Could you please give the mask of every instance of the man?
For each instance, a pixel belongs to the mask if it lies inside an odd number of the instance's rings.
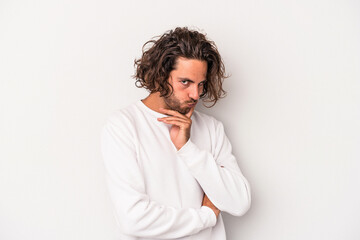
[[[150,44],[150,48],[144,50],[141,58],[135,62],[137,85],[146,89],[150,92],[148,97],[114,113],[104,127],[102,134],[102,149],[107,176],[109,191],[115,207],[115,213],[121,233],[119,239],[125,240],[144,239],[167,239],[222,240],[226,239],[224,226],[220,211],[238,216],[242,215],[249,209],[251,200],[249,185],[242,174],[232,153],[230,143],[224,132],[222,123],[209,116],[194,110],[200,98],[213,103],[223,96],[222,82],[225,77],[224,65],[214,43],[208,40],[204,34],[184,28],[177,28],[167,32],[158,39],[147,42],[144,47]]]

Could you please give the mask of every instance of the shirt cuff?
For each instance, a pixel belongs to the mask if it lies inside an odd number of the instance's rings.
[[[200,209],[200,216],[202,220],[204,223],[205,228],[212,227],[216,225],[217,219],[216,215],[212,209],[206,206],[202,206]]]
[[[198,149],[196,145],[189,139],[177,152],[178,155],[186,156],[190,155],[195,151]]]
[[[198,172],[203,170],[205,165],[208,158],[208,153],[205,151],[200,150],[193,142],[189,139],[185,145],[182,148],[178,150],[177,154],[185,163],[193,174],[197,174]]]

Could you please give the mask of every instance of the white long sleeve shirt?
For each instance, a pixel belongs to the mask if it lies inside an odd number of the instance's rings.
[[[126,108],[117,111],[110,116],[103,129],[101,138],[104,163],[106,171],[108,187],[114,206],[115,214],[119,227],[119,240],[153,240],[157,239],[226,240],[224,224],[220,213],[218,219],[210,208],[201,205],[204,192],[215,206],[221,211],[238,216],[242,215],[249,209],[251,200],[250,189],[247,181],[242,174],[233,155],[230,143],[224,132],[223,124],[212,117],[196,111],[191,115],[192,122],[190,138],[186,144],[178,151],[173,144],[170,138],[169,132],[171,125],[160,122],[156,118],[167,116],[150,109],[139,100]]]

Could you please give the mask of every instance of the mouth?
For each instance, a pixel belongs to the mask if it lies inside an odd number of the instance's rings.
[[[194,103],[190,103],[189,102],[188,107],[192,108],[196,106],[197,103],[196,102]]]

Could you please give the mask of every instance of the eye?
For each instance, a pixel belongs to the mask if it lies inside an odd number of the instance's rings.
[[[188,84],[188,80],[183,80],[180,82],[184,85],[187,85]]]

